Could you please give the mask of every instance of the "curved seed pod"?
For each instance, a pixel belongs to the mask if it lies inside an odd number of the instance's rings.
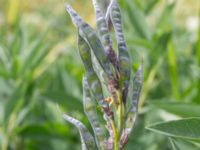
[[[96,19],[97,29],[102,43],[105,49],[106,53],[108,57],[108,58],[113,65],[113,66],[117,67],[117,58],[115,53],[112,47],[112,43],[110,37],[108,26],[107,22],[106,21],[105,17],[98,4],[97,0],[93,0],[94,10],[95,8]]]
[[[126,117],[125,130],[126,135],[129,135],[131,132],[135,122],[135,120],[137,116],[138,111],[138,107],[139,99],[142,87],[143,81],[143,65],[141,65],[136,73],[134,78],[133,81],[133,91],[132,96],[130,100],[130,107]]]
[[[110,2],[107,8],[106,14],[105,15],[105,19],[108,25],[110,18],[110,12],[111,2]]]
[[[98,115],[96,111],[95,104],[94,100],[91,99],[90,89],[89,88],[86,77],[83,77],[83,82],[82,80],[83,88],[83,101],[84,111],[88,118],[93,129],[95,136],[96,141],[98,148],[98,149],[105,150],[105,136],[104,129],[98,117]]]
[[[63,116],[64,119],[74,125],[79,131],[81,139],[82,145],[82,150],[92,150],[96,149],[95,142],[93,137],[86,127],[78,120],[65,114]]]
[[[110,15],[111,20],[115,30],[118,47],[119,62],[119,66],[120,74],[123,85],[123,102],[127,101],[126,100],[129,83],[131,72],[131,67],[130,58],[128,52],[128,51],[122,29],[121,14],[120,9],[116,0],[112,0],[112,1],[109,7]]]
[[[75,25],[79,30],[80,35],[85,39],[94,53],[99,63],[108,76],[111,76],[112,73],[110,64],[108,60],[107,56],[101,43],[101,42],[93,29],[86,23],[83,20],[75,11],[71,6],[67,5],[66,8],[66,9],[70,15],[72,19],[72,20]]]
[[[108,107],[108,104],[103,100],[104,98],[103,92],[102,90],[101,83],[94,69],[92,64],[91,53],[90,48],[86,41],[79,35],[78,37],[78,41],[79,53],[85,68],[89,87],[90,87],[91,91],[97,100],[100,106],[102,106],[104,108]]]
[[[104,111],[106,117],[111,118],[113,118],[113,114],[109,107],[108,103],[104,100],[104,97],[102,89],[101,83],[92,65],[91,54],[90,48],[86,41],[79,35],[78,42],[79,48],[79,52],[83,62],[86,72],[87,79],[88,83],[89,86],[91,91],[97,100],[97,101],[103,110],[103,113]]]
[[[98,2],[101,9],[104,15],[105,14],[106,14],[107,9],[110,3],[110,0],[97,0],[97,2]]]

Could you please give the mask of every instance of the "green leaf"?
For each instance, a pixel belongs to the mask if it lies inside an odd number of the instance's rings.
[[[199,113],[200,107],[200,105],[196,104],[188,103],[179,103],[175,102],[177,103],[171,102],[154,102],[152,103],[151,101],[151,105],[155,106],[168,112],[182,117],[200,117],[200,111]]]
[[[198,66],[200,66],[200,26],[199,24],[198,30],[198,34],[197,45],[197,49],[196,51],[197,55],[196,53],[197,57]],[[196,100],[196,102],[200,103],[200,77],[198,80],[198,84],[197,88],[198,90],[198,94]],[[200,18],[200,11],[198,17]]]
[[[188,119],[184,119],[178,120],[165,122],[152,125],[146,127],[147,129],[153,131],[167,136],[179,138],[196,141],[200,142],[200,118],[186,118]]]
[[[20,108],[22,105],[24,101],[24,99],[25,93],[27,89],[28,83],[24,82],[22,83],[21,83],[17,86],[8,100],[5,107],[4,118],[4,122],[6,125],[9,120],[11,115],[11,114],[17,112]]]
[[[34,61],[33,59],[32,65],[31,63],[30,69],[34,70],[38,67],[39,67],[42,62],[44,62],[45,57],[47,56],[50,51],[50,45],[46,45],[38,51],[40,51],[40,53],[38,53],[37,57],[36,57]]]
[[[175,141],[176,140],[174,140],[171,138],[169,138],[171,145],[172,145],[172,149],[175,150],[180,150],[180,149]]]
[[[66,107],[71,110],[77,110],[82,111],[82,106],[80,105],[82,105],[81,101],[72,95],[68,92],[63,90],[53,90],[49,89],[51,90],[47,90],[41,93],[41,95],[45,101],[46,100],[53,101],[54,103],[58,103],[58,104]],[[73,104],[72,102],[73,100]]]
[[[125,3],[129,18],[129,20],[130,20],[132,24],[135,29],[136,33],[142,38],[146,39],[150,39],[151,37],[150,32],[148,31],[150,31],[147,23],[145,19],[144,13],[138,9],[134,2],[131,0],[126,0],[126,3]]]
[[[177,69],[177,64],[175,50],[174,45],[172,41],[169,41],[168,46],[168,56],[169,70],[171,82],[172,88],[172,92],[177,100],[181,100],[179,98],[180,96],[178,80]]]
[[[29,123],[25,125],[20,126],[15,129],[15,133],[27,139],[29,138],[34,139],[46,139],[46,138],[50,139],[57,138],[61,138],[66,137],[69,130],[66,126],[66,125],[58,123],[59,122],[51,122],[47,121],[44,123]]]
[[[149,0],[145,3],[147,3],[145,7],[145,10],[144,10],[146,14],[149,14],[160,0]]]
[[[69,116],[65,114],[63,116],[64,119],[74,125],[79,131],[81,139],[82,145],[82,150],[90,150],[90,149],[92,150],[96,148],[95,143],[95,141],[93,137],[86,127],[79,121],[74,118]]]
[[[173,150],[199,150],[200,146],[196,143],[186,140],[171,138],[169,138],[170,142],[172,146]]]
[[[47,49],[43,48],[45,49],[42,49],[44,38],[44,37],[46,34],[47,33],[42,33],[42,34],[38,36],[38,38],[34,40],[31,44],[29,48],[29,51],[25,58],[23,68],[22,66],[21,74],[23,74],[27,71],[31,70],[33,68],[31,68],[33,65],[33,61],[34,63],[38,62],[35,60],[39,57],[37,56],[40,55],[41,51],[45,51]]]
[[[161,13],[160,17],[157,22],[157,24],[155,28],[156,29],[160,29],[161,31],[165,30],[169,31],[167,30],[171,29],[171,20],[169,19],[172,19],[172,12],[175,5],[176,1],[170,2],[172,3],[168,2],[165,6],[165,8],[164,8],[162,13]]]

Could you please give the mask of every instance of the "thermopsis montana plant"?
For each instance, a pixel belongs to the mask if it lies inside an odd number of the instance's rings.
[[[82,82],[83,88],[83,105],[85,113],[87,116],[94,132],[95,139],[85,126],[79,121],[67,115],[64,115],[64,119],[73,124],[77,127],[80,133],[83,150],[118,150],[123,149],[126,143],[134,125],[138,111],[139,96],[142,88],[143,73],[142,64],[139,68],[134,77],[132,77],[131,70],[131,64],[122,29],[120,8],[116,0],[112,0],[109,5],[106,15],[104,15],[97,1],[93,0],[96,17],[98,35],[94,29],[87,24],[75,11],[70,5],[66,5],[66,8],[78,30],[78,45],[81,58],[85,68],[85,75]],[[108,20],[111,20],[116,36],[118,50],[117,55],[113,48],[109,33]],[[102,118],[105,120],[103,123]],[[100,113],[98,108],[100,108]]]

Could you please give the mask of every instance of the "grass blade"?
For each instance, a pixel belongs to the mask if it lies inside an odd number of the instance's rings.
[[[171,40],[168,44],[168,56],[169,66],[170,76],[171,80],[172,92],[176,99],[179,100],[180,97],[179,92],[178,78],[177,71],[177,66],[176,59],[175,50],[172,42]]]
[[[129,18],[131,23],[134,27],[136,32],[140,37],[148,40],[151,39],[151,35],[149,31],[150,31],[147,23],[145,19],[144,13],[138,9],[135,3],[136,2],[134,2],[130,0],[126,0],[126,3],[125,3]]]

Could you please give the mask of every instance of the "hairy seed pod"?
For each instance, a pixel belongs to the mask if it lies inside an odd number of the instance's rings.
[[[130,107],[127,114],[126,119],[125,128],[125,132],[128,136],[130,134],[134,125],[137,115],[138,111],[138,107],[139,99],[142,87],[143,81],[143,65],[141,65],[135,75],[133,81],[133,86],[132,97],[130,99]]]
[[[83,20],[75,11],[71,6],[67,5],[66,8],[71,17],[73,22],[78,29],[79,29],[79,33],[84,39],[88,44],[94,53],[99,63],[108,76],[110,76],[112,75],[111,66],[110,61],[109,63],[108,58],[106,54],[102,44],[100,40],[94,30],[85,22]]]
[[[117,68],[117,58],[115,52],[112,47],[112,43],[110,37],[108,25],[106,21],[105,17],[101,9],[98,4],[97,0],[93,0],[94,10],[95,8],[96,20],[97,28],[100,38],[105,50],[108,57],[108,58],[115,68]]]
[[[118,47],[119,67],[121,79],[123,83],[122,87],[123,93],[123,102],[125,103],[128,91],[129,81],[130,81],[131,69],[130,57],[129,56],[128,51],[122,29],[121,14],[120,9],[116,0],[112,0],[108,9],[109,9],[110,17],[115,30]]]
[[[105,145],[106,137],[104,132],[104,128],[99,119],[98,115],[96,111],[96,108],[95,103],[91,96],[89,86],[86,77],[83,77],[83,82],[82,80],[83,88],[83,101],[84,111],[87,116],[92,127],[94,132],[96,141],[98,148],[98,149],[105,150]]]
[[[108,107],[108,104],[104,101],[104,97],[101,85],[101,83],[93,67],[92,62],[91,55],[91,51],[89,46],[87,42],[79,35],[78,37],[78,41],[79,53],[85,68],[86,72],[86,73],[88,84],[93,94],[97,100],[101,107],[106,108]]]
[[[87,128],[78,120],[65,114],[63,116],[64,119],[74,125],[79,131],[81,139],[82,145],[82,150],[92,150],[96,149],[95,142],[94,138],[93,137]]]

